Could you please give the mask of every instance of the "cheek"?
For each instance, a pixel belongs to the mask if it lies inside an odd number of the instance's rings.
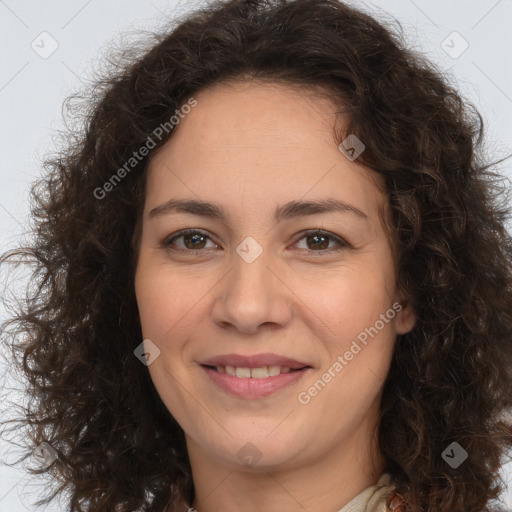
[[[143,265],[145,259],[141,258],[141,264],[136,273],[135,280],[135,290],[139,311],[143,337],[152,341],[160,351],[158,359],[147,367],[156,389],[167,408],[180,424],[188,418],[179,411],[186,411],[189,397],[179,383],[185,381],[189,363],[185,354],[186,342],[192,329],[193,314],[199,311],[201,298],[206,293],[199,293],[202,288],[197,280],[192,277],[185,278],[183,274],[161,264]]]
[[[357,271],[353,269],[330,282],[326,280],[320,294],[318,287],[315,295],[310,289],[308,305],[315,314],[310,330],[320,341],[317,345],[319,351],[325,350],[322,359],[321,371],[310,381],[304,384],[302,391],[312,398],[318,393],[318,398],[311,399],[314,404],[310,411],[315,411],[320,417],[338,418],[342,416],[353,422],[359,421],[374,402],[388,373],[393,353],[396,336],[393,322],[396,312],[393,308],[393,297],[388,292],[388,276],[378,271],[371,272],[368,268],[361,268]],[[351,418],[347,417],[346,410],[351,410]],[[319,379],[328,384],[318,384]]]
[[[144,337],[152,339],[153,341],[160,340],[164,332],[165,325],[163,321],[166,316],[166,311],[170,316],[174,316],[175,309],[176,305],[173,298],[176,294],[172,293],[166,283],[159,281],[154,273],[146,269],[138,272],[136,276],[135,287],[136,295],[142,329]],[[160,282],[160,286],[156,285]]]
[[[374,325],[377,320],[391,308],[393,298],[390,285],[394,276],[384,268],[371,265],[361,264],[325,273],[324,275],[317,274],[314,278],[299,280],[297,286],[300,290],[299,296],[303,298],[304,305],[314,313],[312,317],[318,328],[317,332],[325,333],[324,340],[332,340],[332,344],[345,344],[350,341],[366,328]],[[386,324],[385,330],[391,326]]]
[[[184,271],[179,272],[163,264],[155,265],[145,265],[143,260],[135,276],[135,289],[143,333],[145,337],[163,342],[177,329],[183,324],[187,324],[187,318],[195,308],[200,307],[201,297],[205,296],[209,288],[206,281]]]

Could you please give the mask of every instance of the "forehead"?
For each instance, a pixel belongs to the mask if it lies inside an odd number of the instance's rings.
[[[221,84],[204,90],[194,96],[198,104],[180,121],[171,138],[152,159],[149,168],[147,193],[152,207],[169,199],[169,194],[212,199],[212,193],[218,202],[266,205],[300,199],[332,197],[354,203],[369,212],[386,201],[379,187],[379,176],[374,172],[348,160],[339,150],[333,131],[339,107],[320,90],[293,87],[278,83],[241,82],[232,84]]]

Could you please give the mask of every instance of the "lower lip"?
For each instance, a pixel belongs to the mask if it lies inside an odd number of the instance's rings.
[[[300,380],[310,368],[306,368],[265,378],[241,378],[224,373],[221,373],[209,367],[200,365],[213,382],[225,391],[235,396],[242,398],[259,398],[267,396]]]

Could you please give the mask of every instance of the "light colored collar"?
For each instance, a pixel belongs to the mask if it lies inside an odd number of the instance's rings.
[[[337,512],[388,512],[386,501],[388,495],[396,488],[391,482],[391,475],[388,473],[383,473],[376,484],[368,487],[355,497],[351,501]]]

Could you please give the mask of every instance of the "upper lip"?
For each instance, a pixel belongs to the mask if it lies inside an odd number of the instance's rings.
[[[288,357],[271,353],[263,353],[254,355],[246,356],[238,354],[229,354],[216,356],[203,361],[199,364],[210,366],[225,366],[242,367],[255,368],[267,366],[275,366],[288,367],[291,369],[298,369],[309,366],[308,364],[292,359]]]

